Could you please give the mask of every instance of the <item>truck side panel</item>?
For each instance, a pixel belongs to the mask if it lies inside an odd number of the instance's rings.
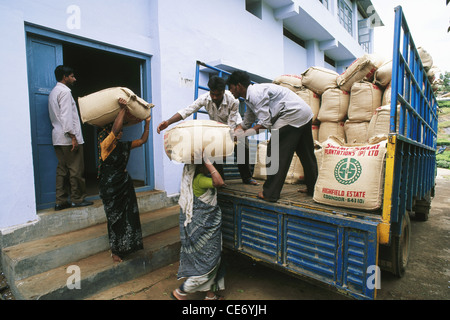
[[[371,299],[375,297],[375,273],[377,262],[377,226],[378,222],[326,214],[322,212],[293,206],[271,205],[259,200],[249,199],[234,195],[227,195],[219,194],[219,201],[223,216],[223,236],[224,246],[248,255],[252,257],[280,267],[295,274],[320,281],[354,297]]]

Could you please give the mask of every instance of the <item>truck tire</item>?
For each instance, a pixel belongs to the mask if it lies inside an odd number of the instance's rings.
[[[398,236],[396,235],[392,237],[392,242],[391,249],[393,250],[392,255],[392,271],[395,276],[399,278],[403,277],[405,273],[409,258],[410,250],[410,245],[411,225],[408,211],[403,216],[403,221],[400,235]]]

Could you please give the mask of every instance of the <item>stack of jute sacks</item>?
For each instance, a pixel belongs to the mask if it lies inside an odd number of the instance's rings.
[[[313,136],[315,140],[322,142],[332,135],[337,137],[347,142],[366,143],[370,137],[368,133],[369,125],[377,108],[390,103],[390,82],[392,66],[391,60],[386,62],[375,54],[367,54],[354,61],[341,75],[334,71],[320,67],[310,67],[300,75],[283,75],[276,78],[273,83],[288,87],[303,99],[311,108],[314,114],[313,121]]]
[[[78,100],[82,122],[85,123],[100,127],[113,123],[120,110],[120,106],[118,102],[119,98],[123,98],[127,103],[127,112],[124,121],[125,126],[136,124],[149,117],[154,106],[136,95],[132,90],[124,87],[113,87],[111,88],[105,89],[80,98]]]
[[[418,47],[418,53],[421,59],[424,69],[426,73],[427,77],[431,84],[432,90],[435,91],[437,90],[440,83],[442,82],[437,75],[441,72],[439,68],[438,67],[434,65],[432,56],[422,47]]]
[[[381,207],[384,176],[384,161],[386,150],[386,143],[390,125],[392,60],[387,61],[374,54],[366,54],[353,62],[342,74],[322,67],[310,67],[300,75],[284,75],[275,79],[274,83],[286,86],[299,95],[311,108],[314,114],[313,123],[313,134],[316,146],[316,156],[319,168],[319,176],[315,187],[314,198],[316,202],[343,207],[376,210]],[[423,48],[419,48],[418,52],[433,88],[436,83],[435,76],[439,70],[433,64],[432,58]]]
[[[207,157],[211,162],[224,163],[226,157],[230,156],[234,151],[234,143],[232,136],[231,128],[227,125],[211,120],[187,120],[166,131],[164,137],[164,148],[167,156],[172,160],[180,163],[191,164],[198,164],[202,162],[203,157]]]
[[[384,94],[390,83],[392,63],[386,62],[376,55],[367,54],[358,59],[341,74],[323,67],[310,67],[300,75],[283,75],[277,78],[272,82],[286,87],[293,91],[305,101],[311,108],[313,112],[313,136],[316,148],[316,157],[319,169],[319,176],[314,198],[315,201],[332,205],[373,210],[379,208],[382,188],[379,186],[382,172],[385,151],[385,140],[377,141],[377,146],[370,146],[369,141],[374,144],[372,136],[388,133],[389,125],[389,109],[385,107],[381,108]],[[372,189],[357,192],[357,188],[344,191],[337,188],[327,188],[320,185],[336,179],[335,174],[339,177],[340,169],[344,177],[340,180],[348,184],[354,184],[345,179],[354,168],[364,170],[364,174],[359,182]],[[337,146],[344,148],[359,148],[358,156],[364,159],[354,159],[349,162],[343,163],[345,158],[335,159],[329,157],[334,154],[329,149]],[[303,174],[303,167],[295,154],[291,164],[291,172],[294,167]],[[263,154],[266,147],[265,143],[260,143],[258,150],[258,160]],[[378,180],[367,176],[371,169],[366,168],[371,165]],[[348,191],[348,196],[343,202],[341,194]],[[335,160],[341,161],[341,167],[337,170]],[[285,182],[293,183],[289,174]],[[353,154],[353,151],[346,151],[340,155]],[[376,180],[375,184],[368,184],[367,180]],[[301,183],[303,177],[299,178],[294,183]],[[259,166],[264,165],[257,162],[255,174]],[[353,163],[363,164],[352,168]],[[375,158],[377,162],[377,167],[372,163]],[[386,102],[390,95],[389,91],[386,95]],[[375,152],[378,157],[372,157]],[[369,162],[368,166],[364,162]]]

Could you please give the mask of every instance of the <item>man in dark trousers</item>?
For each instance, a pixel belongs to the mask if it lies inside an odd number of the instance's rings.
[[[60,65],[55,70],[55,77],[58,82],[49,95],[49,101],[48,106],[50,119],[53,127],[52,132],[52,139],[58,163],[56,171],[56,202],[55,209],[56,211],[71,207],[78,207],[92,205],[93,202],[85,201],[86,194],[86,190],[84,174],[84,165],[83,146],[84,142],[82,134],[80,121],[76,104],[72,96],[70,88],[76,81],[73,69],[67,66]],[[70,194],[71,203],[67,202]]]
[[[247,105],[247,109],[243,121],[235,130],[236,136],[256,134],[265,129],[278,129],[279,139],[274,139],[274,131],[268,145],[268,158],[277,158],[272,154],[278,151],[278,171],[273,174],[268,172],[266,181],[263,186],[263,190],[257,196],[264,200],[274,202],[278,200],[295,151],[298,156],[304,169],[306,188],[305,192],[312,197],[318,173],[317,164],[314,152],[314,144],[312,134],[312,123],[313,113],[311,109],[302,99],[289,89],[278,85],[269,83],[259,84],[251,84],[249,75],[243,71],[234,71],[228,79],[229,88],[235,98],[244,98]],[[252,127],[250,126],[257,120],[256,125]],[[278,140],[278,146],[275,145]]]

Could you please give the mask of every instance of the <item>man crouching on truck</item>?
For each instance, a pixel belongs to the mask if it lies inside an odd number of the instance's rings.
[[[171,118],[160,123],[157,128],[158,134],[170,125],[188,117],[199,110],[201,107],[205,107],[210,119],[227,125],[232,129],[235,129],[236,125],[242,121],[239,111],[239,101],[233,98],[233,95],[226,89],[226,83],[224,79],[218,76],[214,76],[209,79],[208,86],[210,91],[202,95],[191,105],[175,113]],[[248,140],[244,140],[245,163],[238,163],[238,168],[243,184],[260,185],[256,180],[252,179],[252,174],[250,166]],[[224,180],[225,178],[223,165],[215,163],[217,169]],[[237,153],[237,147],[235,147],[235,153]]]
[[[247,109],[242,123],[236,127],[235,132],[236,136],[246,136],[256,134],[265,129],[279,129],[279,162],[278,171],[274,174],[268,173],[266,181],[263,186],[263,191],[259,192],[258,197],[267,201],[276,202],[279,198],[295,151],[298,156],[304,169],[306,189],[308,195],[312,196],[318,173],[317,163],[314,153],[314,146],[312,134],[312,123],[313,113],[308,105],[302,99],[289,89],[272,83],[251,84],[249,75],[243,71],[235,71],[230,76],[228,80],[229,89],[236,98],[244,98],[247,105]],[[271,157],[272,138],[267,146],[267,157]],[[250,127],[257,118],[257,124],[251,128]]]

